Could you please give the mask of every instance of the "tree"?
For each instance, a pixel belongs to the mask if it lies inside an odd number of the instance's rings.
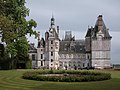
[[[6,48],[5,50],[9,56],[13,59],[15,58],[17,61],[18,63],[20,59],[20,55],[21,56],[23,60],[27,58],[24,57],[28,57],[28,51],[29,45],[27,40],[26,37],[27,34],[30,34],[31,37],[32,34],[36,36],[37,35],[36,31],[33,31],[33,27],[35,28],[37,25],[37,23],[32,19],[28,21],[26,19],[27,16],[29,16],[29,9],[25,7],[25,0],[1,0],[0,3],[0,34],[2,34],[2,41],[6,43]]]

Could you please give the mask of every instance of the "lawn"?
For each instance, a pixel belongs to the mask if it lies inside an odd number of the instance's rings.
[[[72,83],[66,82],[52,82],[40,81],[26,80],[21,78],[22,74],[27,71],[30,71],[28,70],[7,70],[5,71],[1,70],[0,73],[0,90],[120,90],[120,71],[104,71],[102,72],[107,72],[111,73],[112,77],[112,78],[113,79],[104,81],[90,82],[70,82]]]

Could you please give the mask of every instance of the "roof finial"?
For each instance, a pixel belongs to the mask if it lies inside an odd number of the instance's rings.
[[[54,18],[54,15],[52,11],[52,18]]]
[[[89,30],[89,26],[88,24],[88,28]]]
[[[51,23],[51,27],[53,27],[55,25],[55,21],[53,13],[52,14]]]

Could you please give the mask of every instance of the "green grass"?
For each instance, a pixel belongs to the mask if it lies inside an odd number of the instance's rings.
[[[32,71],[30,70],[7,70],[5,71],[1,70],[0,73],[0,90],[120,90],[120,71],[107,71],[105,72],[111,73],[112,77],[112,79],[103,81],[89,82],[70,82],[72,83],[66,82],[50,82],[42,81],[26,80],[21,78],[23,73],[27,71]]]

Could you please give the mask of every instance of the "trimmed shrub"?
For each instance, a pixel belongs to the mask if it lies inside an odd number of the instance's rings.
[[[25,68],[27,69],[31,69],[32,67],[32,60],[28,58],[26,61],[26,65]]]
[[[62,71],[64,70],[60,71],[62,70],[56,71],[49,70],[45,71],[47,70],[43,71],[30,72],[26,72],[23,74],[23,78],[26,79],[34,80],[43,81],[49,81],[64,82],[83,82],[96,81],[107,80],[111,79],[111,74],[107,73],[96,72],[86,71]]]

